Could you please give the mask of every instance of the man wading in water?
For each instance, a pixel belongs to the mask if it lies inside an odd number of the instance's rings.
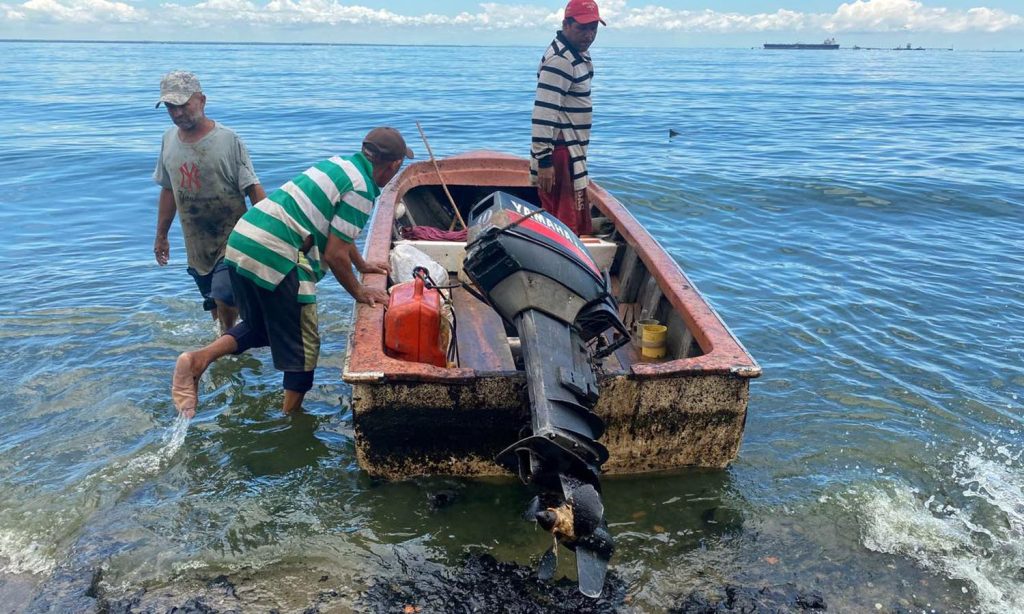
[[[158,216],[154,252],[157,263],[162,267],[168,263],[170,251],[167,234],[177,212],[181,223],[188,262],[188,272],[194,279],[204,299],[204,307],[220,324],[222,333],[235,324],[237,316],[227,270],[223,260],[228,235],[236,222],[246,212],[245,195],[255,204],[266,196],[255,173],[246,147],[233,131],[205,116],[205,96],[195,75],[184,71],[172,71],[162,79],[159,106],[162,102],[175,126],[165,132],[153,179],[162,187],[158,202]]]
[[[177,411],[190,419],[196,412],[199,377],[213,361],[228,354],[239,354],[251,348],[270,346],[275,368],[283,372],[284,412],[298,411],[306,393],[312,386],[320,345],[315,299],[316,285],[328,269],[356,301],[372,306],[389,301],[386,291],[365,286],[356,278],[352,267],[364,274],[388,274],[387,263],[367,263],[361,256],[354,242],[369,219],[375,198],[402,166],[404,158],[414,158],[398,130],[384,127],[372,129],[364,139],[361,151],[348,157],[335,156],[313,166],[258,203],[237,222],[228,239],[225,257],[232,287],[243,321],[205,348],[179,355],[172,378],[172,395]]]
[[[532,121],[531,179],[538,186],[539,198],[544,209],[558,218],[578,235],[592,234],[592,223],[586,191],[588,183],[587,156],[592,120],[591,87],[593,67],[588,50],[595,39],[599,23],[605,23],[600,17],[597,4],[591,0],[571,0],[566,7],[562,27],[543,55],[538,72],[538,79]]]

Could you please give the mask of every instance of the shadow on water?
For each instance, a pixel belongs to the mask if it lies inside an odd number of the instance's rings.
[[[277,414],[260,422],[251,424],[247,429],[236,423],[246,420],[222,415],[217,419],[221,428],[219,442],[223,456],[222,461],[231,463],[236,471],[247,475],[252,479],[272,478],[276,476],[284,476],[296,470],[306,467],[315,467],[331,450],[316,434],[321,424],[326,421],[324,417],[301,413],[290,415]]]

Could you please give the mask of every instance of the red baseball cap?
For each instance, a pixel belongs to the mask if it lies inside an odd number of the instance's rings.
[[[589,24],[598,21],[603,25],[607,25],[600,16],[597,4],[592,0],[570,0],[565,9],[564,18],[567,19],[572,18],[577,22],[583,24]]]

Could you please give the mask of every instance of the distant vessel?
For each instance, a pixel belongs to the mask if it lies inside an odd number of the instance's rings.
[[[822,43],[817,44],[799,43],[764,43],[764,49],[781,50],[797,49],[798,50],[834,50],[839,49],[840,45],[836,43],[834,38],[828,38]]]
[[[911,50],[915,51],[928,50],[937,50],[954,51],[953,47],[943,48],[925,48],[920,46],[916,47],[912,47],[909,43],[905,45],[893,48],[871,47],[862,47],[858,45],[853,45],[852,50],[864,50],[885,51],[889,50],[904,51]]]

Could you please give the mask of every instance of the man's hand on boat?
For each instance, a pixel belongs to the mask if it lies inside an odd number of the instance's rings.
[[[365,304],[373,307],[378,303],[383,305],[387,305],[389,301],[389,294],[383,289],[369,287],[363,284],[353,296],[357,302]]]
[[[357,268],[361,274],[389,274],[391,270],[389,262],[382,262],[378,261],[372,262],[365,262],[357,263]]]
[[[363,260],[355,244],[343,240],[332,232],[328,238],[323,260],[336,279],[357,302],[373,306],[377,303],[388,304],[388,295],[385,289],[371,287],[359,282],[353,270],[354,266],[360,273],[379,273],[388,271],[389,267],[378,262],[370,263]]]

